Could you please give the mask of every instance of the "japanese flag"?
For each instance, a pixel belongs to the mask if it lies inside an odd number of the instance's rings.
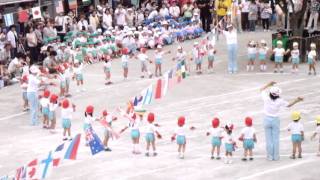
[[[42,18],[41,11],[40,7],[36,7],[32,8],[32,13],[33,19],[37,19]]]

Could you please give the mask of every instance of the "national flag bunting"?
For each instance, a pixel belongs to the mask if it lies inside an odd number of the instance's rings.
[[[100,139],[97,135],[92,128],[93,127],[89,128],[88,128],[85,133],[86,133],[86,139],[90,147],[90,148],[92,155],[94,155],[104,150],[104,147]]]
[[[143,103],[141,104],[145,105],[149,105],[151,102],[153,94],[153,89],[152,84],[142,93],[144,94],[143,97]]]
[[[10,14],[5,14],[4,17],[5,25],[8,27],[14,24],[14,22],[13,13],[8,13]]]
[[[35,176],[37,172],[38,166],[38,161],[39,160],[36,159],[32,160],[32,161],[28,163],[27,168],[27,179],[35,179]]]
[[[169,84],[169,72],[168,72],[164,74],[164,78],[163,87],[162,96],[165,96],[168,90]]]
[[[68,0],[69,5],[69,9],[73,10],[77,8],[77,0]]]
[[[32,13],[33,19],[37,19],[42,18],[40,6],[38,7],[36,7],[32,8]]]
[[[68,159],[75,160],[76,158],[79,145],[80,144],[81,134],[77,134],[73,139],[68,148],[65,154],[64,159]]]
[[[162,85],[162,81],[163,80],[159,79],[157,81],[155,92],[155,99],[160,99],[161,97],[161,91]]]

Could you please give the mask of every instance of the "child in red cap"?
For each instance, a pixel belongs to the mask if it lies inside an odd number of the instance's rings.
[[[255,130],[252,126],[252,118],[250,117],[246,117],[245,120],[245,127],[242,129],[241,134],[239,138],[240,141],[243,141],[244,155],[245,156],[241,159],[244,161],[247,161],[247,156],[250,156],[249,159],[250,160],[252,161],[253,159],[253,155],[252,151],[254,148],[254,144],[257,140],[256,137]]]
[[[49,114],[49,105],[50,101],[49,99],[50,95],[50,91],[48,90],[44,90],[43,94],[40,100],[40,105],[42,106],[40,106],[43,117],[43,128],[48,128],[49,126],[49,120],[48,122],[49,116],[48,118]]]
[[[114,117],[111,113],[110,115],[107,111],[108,110],[104,110],[102,113],[102,117],[100,121],[100,122],[104,127],[105,128],[104,131],[104,138],[103,143],[105,147],[105,151],[111,151],[111,150],[108,146],[108,142],[110,137],[113,137],[114,131],[112,127],[112,122],[118,119],[116,118],[118,117]]]
[[[220,120],[218,118],[214,118],[212,121],[212,127],[208,133],[207,131],[207,136],[212,135],[211,143],[212,145],[211,155],[211,159],[212,159],[216,158],[214,157],[215,149],[217,149],[217,155],[216,159],[219,160],[221,159],[220,154],[220,150],[222,135],[224,131],[219,125],[220,125]]]
[[[75,110],[75,106],[73,105],[71,106],[69,101],[68,99],[64,99],[61,104],[62,107],[61,112],[62,126],[64,130],[63,131],[63,141],[66,141],[67,139],[72,140],[71,135],[71,124],[72,114]],[[68,138],[66,137],[66,133],[68,133]]]
[[[89,130],[91,127],[92,129],[92,123],[97,120],[98,120],[97,118],[93,116],[94,111],[94,107],[92,105],[88,105],[86,108],[85,113],[85,117],[84,121],[83,128],[85,132]],[[86,145],[90,144],[89,143],[87,137],[86,138]]]
[[[149,151],[150,147],[151,144],[152,146],[153,152],[153,156],[155,156],[157,155],[156,151],[155,142],[155,133],[157,136],[157,138],[161,139],[162,136],[160,134],[157,130],[156,128],[156,124],[154,124],[155,117],[154,113],[149,113],[147,118],[148,124],[147,126],[146,137],[145,136],[147,144],[146,151],[147,151],[145,155],[148,156],[150,155]]]
[[[235,151],[236,145],[236,143],[232,134],[233,128],[234,130],[234,125],[232,124],[227,124],[225,127],[225,132],[226,132],[224,137],[225,143],[224,142],[225,146],[226,154],[225,152],[226,157],[225,162],[227,164],[231,164],[232,162],[232,152]]]
[[[55,133],[56,117],[56,110],[58,106],[58,96],[55,94],[51,94],[49,106],[49,121],[51,122],[50,129],[51,129],[50,131],[51,133]]]
[[[141,78],[144,78],[145,73],[147,73],[150,79],[151,77],[152,79],[152,74],[148,69],[147,65],[147,61],[149,61],[149,63],[153,63],[152,62],[146,54],[146,50],[145,48],[141,48],[140,51],[141,52],[137,55],[137,59],[139,59],[141,63],[141,74],[142,72]]]
[[[21,80],[20,83],[21,85],[20,86],[22,90],[23,107],[23,111],[27,111],[28,109],[28,100],[27,96],[28,80],[28,76],[26,75],[24,75]]]

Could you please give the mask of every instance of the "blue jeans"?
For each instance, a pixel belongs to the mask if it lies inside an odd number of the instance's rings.
[[[236,73],[237,71],[237,44],[228,44],[228,69],[229,73]]]
[[[280,121],[278,117],[274,117],[266,116],[264,120],[264,128],[265,130],[266,142],[267,158],[270,160],[279,160],[279,141],[280,125]]]
[[[255,31],[255,20],[249,20],[249,27],[250,31]]]
[[[35,92],[27,92],[27,95],[30,106],[31,120],[31,124],[33,125],[37,125],[39,123],[38,118],[38,94]]]

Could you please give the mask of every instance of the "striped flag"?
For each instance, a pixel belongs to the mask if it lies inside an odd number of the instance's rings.
[[[69,9],[73,10],[77,8],[77,0],[68,0],[69,5]]]
[[[163,87],[162,96],[165,96],[168,90],[169,84],[169,70],[166,74],[165,72],[164,79],[164,83]]]
[[[161,97],[162,82],[161,78],[160,80],[159,78],[157,81],[155,92],[155,99],[160,99]]]
[[[32,161],[28,163],[27,168],[27,179],[34,179],[37,172],[38,166],[38,161],[39,160],[36,159],[32,160]]]
[[[168,89],[171,89],[174,85],[175,81],[174,83],[173,74],[173,70],[171,69],[168,74],[168,81],[169,81],[168,85]]]
[[[64,159],[68,159],[75,160],[76,158],[77,153],[80,142],[81,136],[81,134],[77,134],[70,144],[64,156]]]
[[[153,94],[153,90],[152,83],[146,90],[143,96],[143,105],[149,105],[151,102]]]
[[[13,13],[8,13],[10,14],[6,14],[4,15],[5,25],[8,27],[14,24],[14,22]]]
[[[65,12],[64,11],[64,9],[62,0],[56,0],[55,4],[56,12],[57,13]]]

